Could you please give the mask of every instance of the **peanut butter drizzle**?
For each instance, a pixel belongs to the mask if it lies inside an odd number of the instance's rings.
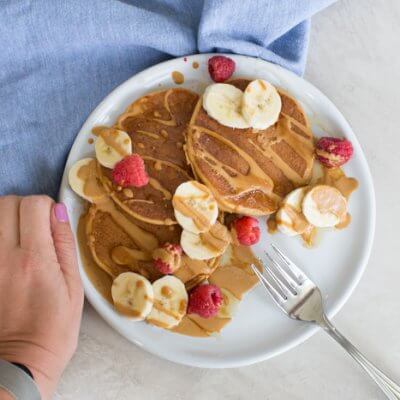
[[[194,277],[201,275],[207,276],[212,272],[213,268],[209,264],[209,262],[202,260],[195,260],[190,258],[186,255],[183,254],[180,268],[173,274],[178,278],[184,283],[188,282]]]
[[[132,190],[128,188],[124,188],[122,191],[124,195],[128,198],[133,198],[134,196],[134,195]]]
[[[111,128],[108,126],[103,125],[99,125],[92,128],[92,133],[96,136],[100,136],[101,132],[107,130]]]
[[[319,181],[319,183],[334,187],[338,189],[347,200],[349,199],[351,194],[357,189],[359,185],[357,180],[351,177],[347,177],[344,172],[341,168],[327,168],[323,167],[323,177]]]
[[[339,229],[343,229],[347,227],[351,222],[351,215],[349,213],[345,213],[347,214],[344,214],[340,221],[335,227],[335,228]]]
[[[141,316],[141,312],[130,307],[119,303],[114,303],[114,306],[117,311],[122,315],[129,317],[137,317]]]
[[[178,320],[181,318],[181,314],[178,313],[168,309],[164,308],[162,302],[158,300],[157,300],[155,301],[154,302],[153,307],[157,310],[177,320]]]
[[[107,145],[114,149],[117,152],[122,156],[126,156],[130,154],[129,153],[125,151],[125,149],[114,139],[117,137],[118,133],[117,134],[117,129],[111,127],[103,126],[99,125],[101,126],[96,126],[92,128],[92,133],[96,136],[101,136]]]
[[[169,200],[173,197],[172,196],[171,192],[164,188],[159,181],[154,178],[150,177],[149,180],[149,184],[155,189],[162,192],[163,193],[164,199]]]
[[[225,226],[218,222],[216,222],[208,231],[200,233],[199,235],[203,245],[214,251],[218,252],[219,254],[223,253],[226,248],[229,244],[231,240],[230,234]]]
[[[211,224],[207,218],[200,212],[191,206],[190,203],[194,201],[207,201],[211,196],[211,192],[205,191],[204,186],[195,181],[191,182],[204,194],[188,197],[174,195],[172,201],[173,207],[182,214],[187,217],[192,219],[195,226],[201,231],[206,231],[211,228]]]
[[[277,232],[278,230],[276,218],[276,215],[274,214],[270,216],[269,216],[267,220],[267,227],[268,233],[273,234]]]
[[[288,204],[286,204],[282,207],[289,216],[292,222],[292,223],[287,225],[301,235],[303,233],[307,230],[310,229],[310,225],[304,215],[301,211],[297,211],[295,208]],[[277,222],[281,223],[285,224],[285,222],[280,220]]]
[[[184,316],[181,322],[175,327],[171,329],[171,331],[188,336],[197,337],[208,337],[216,333],[218,333],[230,322],[231,318],[221,318],[217,316],[206,319],[194,314],[189,314]]]
[[[163,286],[161,289],[161,293],[164,297],[169,298],[171,298],[173,294],[173,290],[169,287],[167,286]]]
[[[260,262],[254,255],[249,247],[238,244],[234,238],[234,243],[228,247],[227,253],[223,257],[227,258],[222,260],[220,265],[209,278],[209,282],[227,290],[231,292],[236,298],[241,299],[245,293],[251,289],[254,285],[258,283],[258,279],[249,265],[254,264],[258,269],[262,270],[262,266]]]
[[[204,231],[210,229],[211,225],[209,221],[206,217],[196,210],[189,206],[186,202],[186,198],[179,196],[174,195],[173,200],[173,205],[174,209],[178,211],[183,214],[183,215],[192,219],[194,224],[199,230]]]
[[[132,222],[121,213],[116,208],[114,204],[111,199],[108,198],[104,201],[100,202],[96,204],[97,209],[110,214],[112,218],[131,238],[139,247],[143,248],[148,251],[151,252],[158,247],[158,240],[155,236],[139,227]]]
[[[150,261],[152,258],[150,254],[146,252],[137,249],[133,249],[123,246],[117,246],[112,249],[111,253],[111,257],[113,261],[117,264],[122,265],[128,265],[135,264],[139,261]]]
[[[116,138],[118,134],[116,129],[110,128],[106,130],[103,129],[99,134],[100,137],[102,137],[105,143],[112,148],[122,156],[124,157],[130,154],[116,141]]]
[[[171,75],[173,80],[175,84],[180,84],[184,83],[184,76],[181,72],[177,71],[173,71]]]
[[[168,139],[168,135],[169,137],[168,132],[164,129],[163,128],[160,132],[160,134],[164,139]]]
[[[197,173],[201,176],[202,180],[207,182],[209,187],[213,187],[201,170],[197,164],[196,158],[198,157],[208,164],[210,168],[227,181],[230,187],[234,188],[237,194],[242,194],[255,189],[263,191],[274,201],[278,204],[280,198],[272,192],[273,187],[273,183],[269,175],[262,170],[251,155],[238,148],[234,143],[226,139],[218,133],[196,125],[196,118],[202,106],[201,101],[197,105],[191,121],[187,147],[189,158],[194,166]],[[309,125],[305,126],[296,122],[293,118],[282,114],[277,124],[276,128],[278,137],[275,141],[268,139],[262,146],[258,146],[252,141],[250,141],[257,151],[264,153],[265,157],[272,160],[279,168],[285,176],[294,182],[297,187],[308,182],[311,172],[314,158],[313,151],[314,147],[311,139],[313,134],[309,133],[309,137],[303,137],[294,133],[290,126],[292,122],[309,132]],[[249,166],[249,171],[245,176],[238,172],[235,176],[231,176],[224,171],[224,165],[217,160],[203,147],[197,141],[196,146],[196,154],[191,155],[193,136],[202,132],[214,137],[231,148],[245,160]],[[272,146],[283,140],[306,162],[306,169],[303,176],[301,176],[276,154]],[[219,203],[225,209],[229,211],[235,211],[229,199],[232,195],[223,195],[214,189],[213,193]],[[241,207],[236,207],[239,211]]]
[[[141,130],[137,130],[136,132],[137,134],[141,134],[152,138],[158,140],[160,139],[160,136],[152,132],[145,131]]]
[[[301,234],[302,239],[304,243],[307,247],[311,247],[314,245],[315,239],[317,232],[317,228],[312,225],[309,225],[305,231]]]
[[[105,190],[103,188],[99,182],[97,177],[96,168],[96,160],[93,160],[86,165],[80,167],[77,173],[78,178],[84,181],[83,194],[88,198],[93,198],[95,199],[100,198],[106,194]]]
[[[203,132],[218,139],[220,141],[230,147],[244,159],[249,164],[248,175],[243,175],[238,172],[236,176],[229,175],[224,168],[225,164],[220,161],[202,147],[199,147],[203,160],[207,162],[214,170],[217,170],[219,175],[223,176],[236,191],[237,192],[248,192],[256,188],[261,190],[277,200],[280,198],[272,192],[273,186],[273,180],[266,174],[264,172],[254,160],[254,158],[236,145],[215,132],[208,130],[205,128],[198,128]],[[210,188],[213,188],[213,185],[206,185]],[[213,195],[218,199],[218,193]],[[193,127],[193,129],[197,129],[197,127]]]

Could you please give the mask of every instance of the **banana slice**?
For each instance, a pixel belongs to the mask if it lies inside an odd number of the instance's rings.
[[[347,214],[347,201],[338,189],[325,185],[318,185],[313,188],[305,195],[302,206],[303,213],[309,222],[316,227],[332,227],[338,224],[343,217]]]
[[[114,279],[111,290],[112,299],[113,299],[116,310],[122,314],[136,321],[142,321],[149,315],[152,309],[154,296],[153,292],[153,288],[150,282],[143,276],[133,272],[126,272],[119,275]]]
[[[186,312],[188,301],[188,295],[185,286],[181,280],[170,274],[159,279],[153,283],[154,301],[153,308],[147,318],[148,323],[167,329],[169,329],[179,324]]]
[[[219,311],[218,312],[217,316],[220,318],[229,318],[229,319],[233,317],[237,310],[240,302],[240,300],[235,297],[231,292],[223,288],[220,288],[221,291],[223,296],[223,302]]]
[[[110,128],[110,129],[101,130],[100,134],[96,140],[95,149],[96,157],[99,163],[105,167],[110,169],[114,168],[115,164],[122,160],[124,157],[132,154],[132,145],[131,140],[129,136],[126,132],[119,130]]]
[[[213,84],[207,87],[203,96],[203,106],[207,113],[221,124],[229,127],[242,129],[249,128],[249,123],[244,118],[241,112],[243,92],[239,89],[232,85],[219,83],[217,84]]]
[[[249,83],[243,94],[243,100],[241,112],[243,116],[250,126],[256,129],[266,129],[277,121],[282,107],[281,97],[274,86],[265,80],[258,79]]]
[[[183,231],[181,237],[181,246],[185,253],[191,258],[197,260],[206,260],[217,257],[224,253],[231,241],[231,237],[227,228],[219,222],[216,222],[209,231],[197,234],[184,230]]]
[[[84,158],[74,164],[69,171],[68,178],[70,186],[76,194],[88,201],[95,203],[100,200],[106,195],[105,191],[97,178],[96,169],[96,160],[92,158]]]
[[[196,181],[189,181],[181,184],[176,190],[172,200],[176,219],[183,229],[193,233],[207,232],[216,221],[218,216],[218,208],[217,203],[210,190],[204,185]]]
[[[289,236],[295,236],[303,233],[307,228],[309,224],[302,213],[302,206],[303,200],[308,188],[306,187],[302,187],[294,190],[287,195],[284,199],[281,206],[276,215],[277,226],[280,231],[285,234]]]

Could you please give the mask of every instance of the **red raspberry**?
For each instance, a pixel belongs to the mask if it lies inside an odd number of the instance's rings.
[[[124,187],[134,186],[135,187],[141,187],[147,185],[149,181],[149,178],[146,172],[144,162],[140,155],[136,154],[133,154],[126,157],[116,164],[112,172],[113,181],[118,185]]]
[[[353,148],[352,144],[349,140],[341,138],[329,137],[323,137],[318,140],[316,147],[316,154],[317,158],[321,164],[328,168],[332,168],[339,167],[344,164],[352,157],[353,153]]]
[[[234,227],[236,231],[237,238],[240,244],[247,246],[251,246],[259,241],[261,232],[260,233],[259,223],[257,219],[252,217],[244,216],[234,221]]]
[[[235,62],[231,58],[223,56],[214,56],[208,60],[208,67],[209,73],[214,82],[223,82],[230,78],[234,72],[235,68]]]
[[[219,287],[214,285],[208,284],[204,284],[196,287],[192,290],[189,296],[189,300],[188,311],[189,314],[197,314],[204,318],[209,318],[215,316],[218,312],[222,304],[223,300],[223,296]]]
[[[165,243],[165,244],[158,248],[153,251],[154,267],[162,273],[168,275],[166,274],[171,274],[178,270],[181,264],[182,249],[180,245],[178,244]]]

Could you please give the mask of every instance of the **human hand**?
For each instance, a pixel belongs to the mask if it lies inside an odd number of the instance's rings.
[[[83,303],[83,291],[78,269],[74,241],[64,204],[56,204],[47,196],[33,196],[25,197],[7,196],[0,198],[0,359],[23,364],[30,369],[39,388],[43,399],[49,399],[66,365],[76,349]]]

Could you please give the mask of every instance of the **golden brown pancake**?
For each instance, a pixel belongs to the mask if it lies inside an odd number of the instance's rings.
[[[164,243],[180,243],[181,228],[178,224],[169,226],[150,224],[134,218],[117,206],[110,199],[90,207],[86,216],[86,232],[87,244],[94,261],[102,269],[113,279],[123,272],[132,271],[139,273],[152,281],[163,276],[153,267],[152,250]],[[188,290],[208,278],[215,270],[218,265],[219,258],[206,261],[192,260],[187,256],[183,254],[181,267],[175,274],[186,286]]]
[[[133,217],[153,224],[168,225],[176,224],[171,201],[172,196],[177,186],[186,181],[192,179],[191,169],[188,165],[183,147],[187,127],[198,99],[198,95],[184,89],[171,89],[163,91],[151,93],[135,101],[118,119],[115,127],[127,132],[131,138],[133,152],[141,155],[145,162],[147,172],[150,178],[150,183],[143,188],[129,187],[123,190],[112,182],[112,170],[100,166],[99,175],[105,187],[117,204]]]
[[[172,89],[150,94],[134,102],[119,118],[115,128],[124,130],[130,135],[133,145],[133,152],[139,153],[144,159],[146,170],[150,178],[149,184],[141,188],[132,187],[120,188],[112,182],[112,170],[104,167],[97,163],[97,174],[108,195],[105,200],[90,206],[85,220],[87,241],[93,261],[113,279],[121,273],[130,270],[140,273],[152,281],[162,276],[153,266],[152,251],[157,247],[167,242],[172,243],[180,243],[181,227],[176,223],[171,200],[177,186],[182,183],[193,178],[183,150],[184,132],[199,96],[183,89]],[[219,258],[206,261],[195,261],[184,254],[181,267],[176,273],[189,289],[208,278],[218,265]]]
[[[151,157],[146,156],[142,156],[145,163],[146,171],[150,178],[149,184],[143,187],[138,188],[133,186],[123,189],[114,184],[112,180],[112,170],[99,165],[99,169],[98,173],[103,184],[107,191],[115,202],[125,211],[136,218],[149,223],[161,225],[173,225],[177,223],[175,218],[171,200],[176,188],[182,183],[193,178],[186,171],[174,164]]]
[[[185,150],[196,176],[204,182],[212,191],[217,200],[221,210],[250,215],[267,215],[276,211],[280,202],[284,196],[295,188],[310,182],[314,157],[313,136],[306,115],[298,102],[283,91],[279,91],[282,102],[282,111],[276,124],[266,130],[244,129],[234,129],[222,125],[208,115],[202,106],[202,98],[197,104],[188,129]],[[242,78],[229,82],[243,91],[250,81]]]

